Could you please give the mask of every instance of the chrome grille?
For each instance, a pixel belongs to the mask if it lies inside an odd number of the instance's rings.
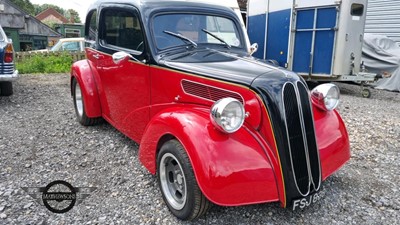
[[[284,117],[288,141],[288,152],[290,156],[290,163],[296,187],[300,194],[304,196],[308,195],[312,191],[311,186],[312,184],[314,190],[318,190],[320,185],[320,169],[318,149],[316,143],[312,112],[308,93],[305,85],[297,81],[297,84],[289,83],[285,83],[283,90],[283,100],[285,119]]]
[[[3,74],[13,74],[14,70],[14,64],[12,63],[3,63],[1,64],[0,62],[0,73]]]

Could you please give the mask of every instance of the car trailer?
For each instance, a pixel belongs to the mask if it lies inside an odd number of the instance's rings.
[[[333,81],[346,82],[356,82],[361,84],[361,92],[363,97],[370,97],[370,90],[364,85],[383,77],[379,74],[367,73],[361,60],[367,4],[367,0],[349,0],[343,1],[339,0],[249,0],[247,10],[247,31],[251,43],[258,43],[258,50],[253,56],[262,59],[267,60],[293,71],[304,77],[308,81],[329,82]]]

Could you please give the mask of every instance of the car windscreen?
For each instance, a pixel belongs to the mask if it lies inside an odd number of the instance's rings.
[[[183,13],[181,14],[163,14],[154,17],[152,25],[153,33],[157,49],[161,50],[177,46],[186,45],[211,44],[222,45],[232,47],[243,47],[243,45],[239,31],[235,23],[232,19],[224,17],[213,15]]]

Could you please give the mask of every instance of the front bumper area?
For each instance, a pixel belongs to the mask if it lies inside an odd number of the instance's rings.
[[[19,76],[18,70],[16,70],[12,73],[14,74],[0,74],[0,82],[9,81],[15,81]]]

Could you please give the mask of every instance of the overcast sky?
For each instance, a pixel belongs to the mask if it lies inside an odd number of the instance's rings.
[[[56,5],[67,10],[68,9],[72,9],[76,10],[79,14],[81,20],[83,24],[84,22],[88,7],[96,0],[60,0],[56,1],[52,0],[29,0],[32,2],[30,3],[42,5],[43,4],[51,4]]]

